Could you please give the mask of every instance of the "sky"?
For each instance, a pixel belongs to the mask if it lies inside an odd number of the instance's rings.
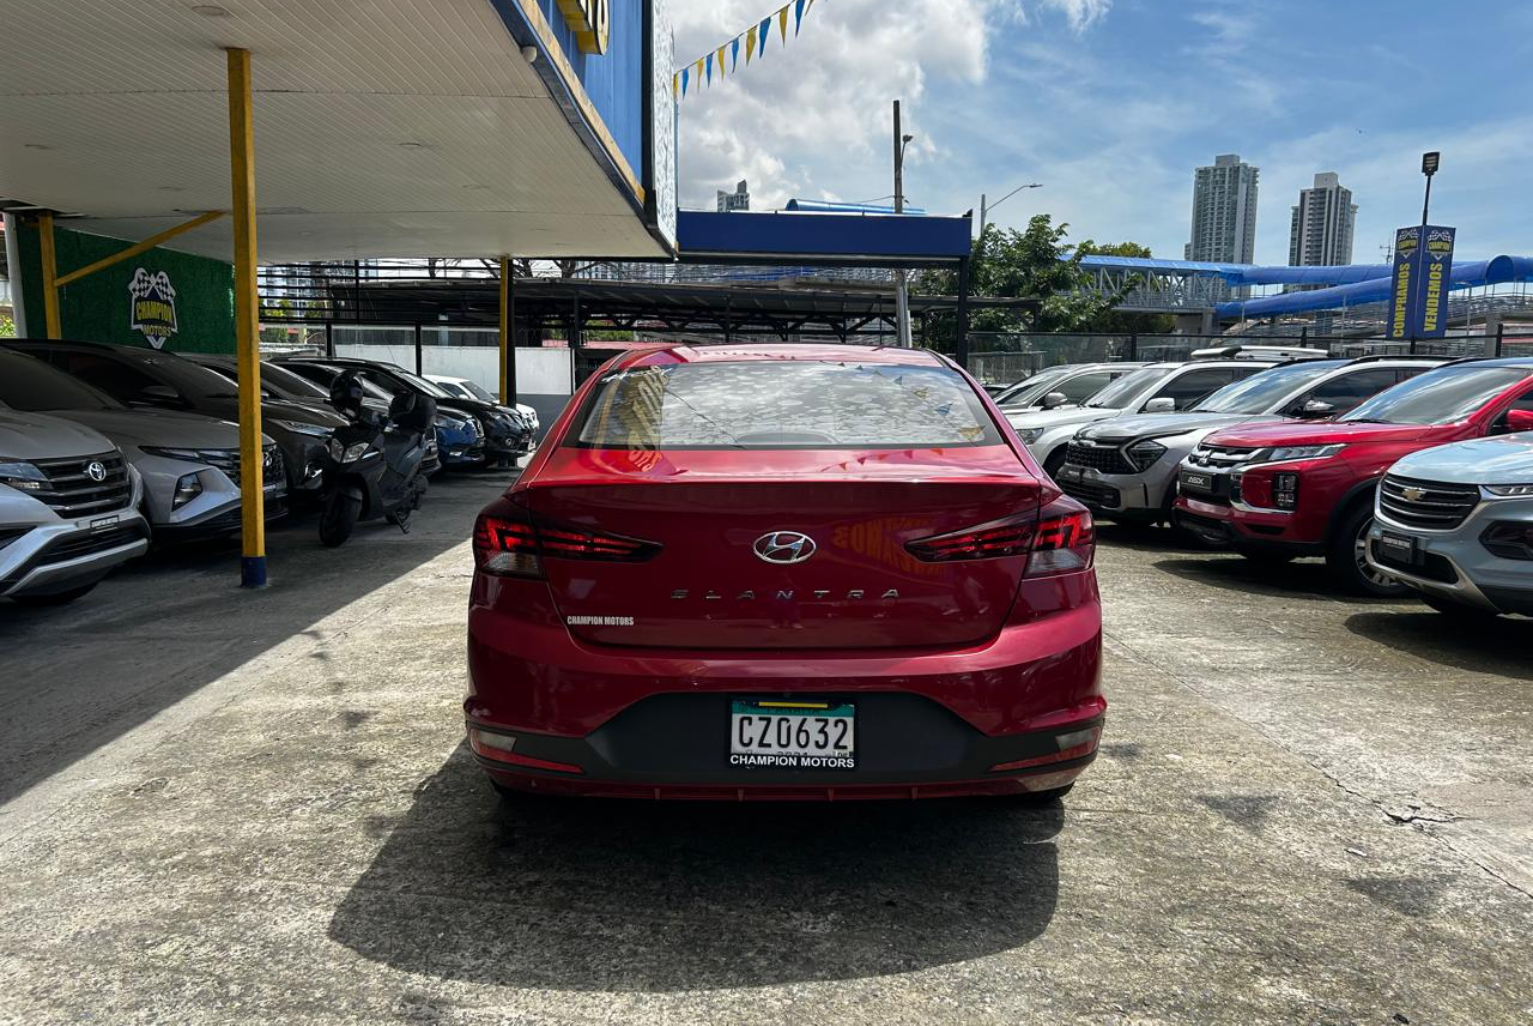
[[[1420,222],[1422,197],[1421,152],[1440,149],[1443,167],[1433,183],[1432,222],[1458,226],[1461,257],[1533,253],[1533,114],[1523,94],[1533,72],[1533,4],[1518,0],[1269,0],[815,0],[796,39],[790,14],[786,49],[774,25],[765,56],[687,97],[681,104],[681,205],[713,210],[715,191],[749,180],[753,209],[774,209],[794,197],[886,202],[893,190],[891,100],[900,98],[906,133],[915,134],[904,165],[906,201],[934,213],[959,214],[1031,181],[1044,187],[1020,192],[993,211],[993,222],[1019,228],[1036,212],[1069,224],[1071,240],[1139,241],[1161,256],[1180,258],[1189,234],[1193,171],[1231,152],[1260,168],[1256,261],[1286,264],[1291,208],[1317,172],[1336,171],[1359,205],[1353,262],[1378,262],[1396,227]],[[774,12],[783,0],[670,0],[679,68]]]

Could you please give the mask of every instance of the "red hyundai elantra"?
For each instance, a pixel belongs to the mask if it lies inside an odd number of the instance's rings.
[[[828,800],[990,794],[1061,795],[1095,756],[1107,704],[1100,690],[1101,625],[1091,515],[1049,482],[979,387],[946,359],[923,351],[845,346],[734,345],[639,350],[614,359],[580,389],[516,484],[477,518],[469,625],[470,694],[464,705],[472,751],[500,788],[566,794],[663,798]]]

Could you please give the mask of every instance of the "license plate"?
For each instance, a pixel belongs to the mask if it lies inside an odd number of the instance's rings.
[[[1181,476],[1181,483],[1185,487],[1201,491],[1208,492],[1213,489],[1213,482],[1210,475],[1186,473]]]
[[[808,769],[855,769],[855,707],[850,703],[804,701],[736,700],[731,703],[730,740],[730,766],[746,767]]]
[[[89,526],[92,531],[102,530],[118,524],[119,520],[119,516],[111,516],[92,519]]]
[[[1415,538],[1383,531],[1378,541],[1378,549],[1380,557],[1392,562],[1413,566],[1417,560],[1417,543]]]

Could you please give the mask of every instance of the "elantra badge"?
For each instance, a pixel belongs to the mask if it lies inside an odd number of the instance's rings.
[[[808,535],[791,531],[775,531],[758,537],[753,544],[753,549],[756,555],[765,562],[781,565],[789,565],[803,562],[813,556],[817,549],[816,543]]]

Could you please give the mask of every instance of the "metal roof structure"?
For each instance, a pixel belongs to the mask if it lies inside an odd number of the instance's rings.
[[[540,339],[543,326],[568,331],[577,341],[588,330],[609,330],[720,334],[726,337],[784,336],[805,333],[850,337],[893,319],[896,300],[891,292],[854,292],[558,278],[517,278],[513,285],[514,316],[522,338]],[[499,318],[498,282],[491,279],[396,282],[359,281],[327,286],[323,307],[329,318],[316,317],[319,304],[294,302],[290,295],[283,306],[262,310],[263,323],[316,323],[325,318],[338,324],[494,326]],[[911,295],[910,305],[913,318],[958,310],[959,297]],[[1033,299],[969,297],[970,308],[1004,308],[1033,312],[1040,305]]]
[[[573,52],[560,10],[547,0],[226,0],[205,4],[157,0],[73,0],[5,4],[6,58],[0,62],[0,194],[21,205],[73,214],[69,227],[135,241],[230,204],[229,129],[225,47],[251,51],[260,260],[281,261],[409,255],[666,256],[667,248],[646,220],[647,183],[657,175],[642,149],[651,129],[639,123],[646,54],[637,20],[648,17],[648,3],[613,5],[613,46],[603,56]],[[232,223],[226,218],[177,238],[171,247],[225,260],[232,250]],[[663,96],[669,97],[668,53]]]

